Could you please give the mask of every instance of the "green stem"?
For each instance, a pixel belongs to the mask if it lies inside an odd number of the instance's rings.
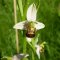
[[[32,60],[36,60],[34,58],[34,54],[32,50]]]
[[[24,36],[23,43],[23,53],[26,53],[26,38]]]
[[[18,30],[17,29],[15,30],[16,34],[16,45],[17,53],[19,53],[19,48],[18,37]],[[16,7],[16,0],[12,1],[14,2],[14,15],[15,25],[17,22],[17,18]]]

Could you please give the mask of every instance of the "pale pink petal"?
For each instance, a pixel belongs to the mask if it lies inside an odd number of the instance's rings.
[[[35,21],[36,19],[36,14],[37,12],[35,4],[31,4],[28,9],[27,12],[27,20],[30,21]]]
[[[42,29],[46,26],[42,23],[40,22],[38,22],[36,20],[35,27],[37,30]]]
[[[38,45],[34,46],[36,47],[36,53],[39,59],[40,59],[40,46]]]
[[[24,28],[25,21],[21,22],[20,22],[13,26],[15,27],[12,28],[19,29],[23,30]]]

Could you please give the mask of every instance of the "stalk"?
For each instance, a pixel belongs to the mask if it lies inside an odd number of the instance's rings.
[[[33,47],[32,56],[32,60],[35,60],[34,53],[35,53],[35,49],[34,44],[35,46],[34,41],[34,37],[32,40],[32,49]],[[34,52],[33,53],[33,51],[34,51]]]
[[[36,60],[34,58],[34,54],[32,50],[32,60]]]
[[[13,0],[14,4],[14,17],[15,25],[17,22],[17,18],[16,7],[16,0]],[[18,37],[18,30],[17,29],[15,30],[16,34],[16,48],[18,54],[19,52],[19,48]]]

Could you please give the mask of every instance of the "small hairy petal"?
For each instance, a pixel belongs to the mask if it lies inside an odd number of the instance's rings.
[[[27,20],[30,21],[35,21],[36,19],[36,14],[37,12],[35,4],[31,4],[28,9],[27,12]]]

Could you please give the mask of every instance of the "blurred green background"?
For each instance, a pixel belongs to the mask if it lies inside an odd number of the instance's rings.
[[[26,12],[29,5],[34,2],[36,5],[37,6],[40,4],[37,15],[37,21],[43,22],[45,24],[45,28],[41,30],[38,31],[40,35],[39,36],[39,42],[41,42],[46,41],[47,43],[47,47],[45,49],[47,50],[43,53],[41,53],[41,60],[60,60],[60,0],[39,0],[41,1],[37,0],[22,0],[23,6],[24,11],[23,9],[23,11],[25,16],[24,19],[26,19]],[[0,0],[0,57],[5,56],[11,56],[15,54],[16,53],[16,49],[15,44],[16,43],[15,40],[15,30],[13,29],[14,23],[15,25],[14,20],[14,15],[13,4],[13,0]],[[22,42],[21,44],[22,35],[20,30],[19,32],[19,40],[20,48],[20,52],[22,52],[22,49],[21,51],[22,48],[22,44],[21,46]],[[17,6],[17,12],[18,22],[23,20],[21,20],[22,18],[21,17],[21,13],[19,11]],[[29,47],[28,45],[27,47]]]

